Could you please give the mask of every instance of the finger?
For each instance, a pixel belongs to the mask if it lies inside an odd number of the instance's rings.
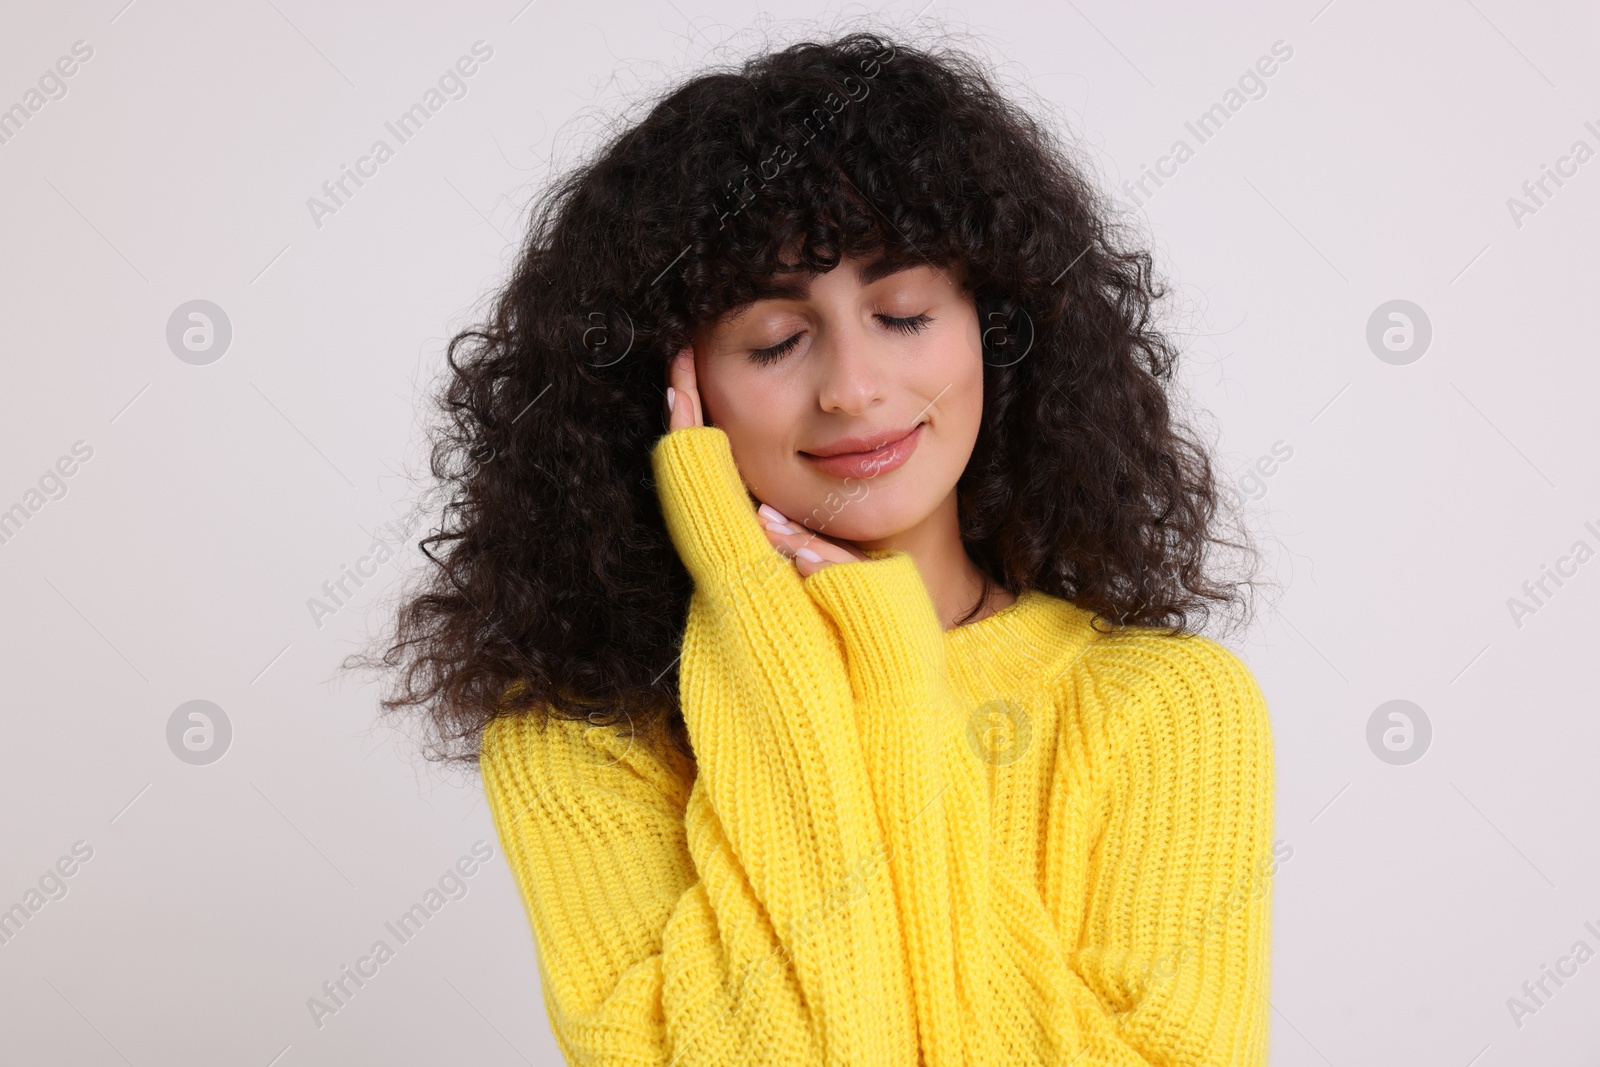
[[[692,425],[697,426],[706,425],[702,400],[698,388],[698,373],[694,349],[691,345],[686,350],[681,360],[682,370],[686,378],[686,389],[692,405]]]
[[[672,405],[668,420],[668,431],[686,427],[703,425],[695,374],[693,345],[687,345],[678,352],[669,365],[668,370],[669,385],[673,390]]]
[[[692,408],[686,400],[686,395],[682,389],[683,377],[679,369],[681,353],[668,362],[666,372],[668,390],[665,401],[668,409],[667,424],[669,432],[690,424],[688,420],[692,415]]]
[[[668,390],[665,401],[668,408],[667,425],[669,432],[690,425],[692,417],[692,405],[682,387],[683,377],[679,369],[680,358],[675,357],[667,365]]]
[[[819,566],[837,562],[849,562],[863,558],[851,550],[811,531],[788,524],[782,524],[763,518],[763,529],[770,543],[782,553],[794,560],[798,564],[809,563]],[[808,554],[819,558],[813,560],[807,558]]]
[[[834,565],[834,561],[826,560],[815,562],[796,557],[794,561],[797,569],[802,578],[808,577],[829,566]]]
[[[831,556],[824,555],[818,542],[814,540],[809,544],[797,543],[804,540],[802,536],[781,534],[769,529],[767,533],[769,541],[779,553],[793,562],[802,577],[806,577],[833,564],[845,561]]]
[[[799,542],[784,541],[784,545],[803,544],[821,554],[830,562],[866,561],[870,558],[853,545],[831,540],[795,521],[789,519],[769,504],[760,501],[757,515],[772,536],[769,541],[792,534],[802,536]]]

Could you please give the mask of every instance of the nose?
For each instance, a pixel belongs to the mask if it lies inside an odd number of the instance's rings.
[[[869,332],[857,322],[846,322],[827,332],[827,337],[819,338],[822,358],[812,362],[819,372],[817,387],[819,404],[822,410],[854,416],[862,414],[885,397],[886,353],[880,351]]]

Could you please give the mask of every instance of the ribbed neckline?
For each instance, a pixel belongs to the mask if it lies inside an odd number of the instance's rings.
[[[952,639],[963,639],[967,636],[982,634],[988,629],[1004,628],[1013,621],[1006,617],[1018,614],[1026,615],[1031,613],[1038,606],[1032,602],[1042,595],[1037,589],[1026,589],[1009,605],[981,619],[945,630],[946,637]]]
[[[1092,640],[1091,613],[1067,601],[1036,589],[1027,589],[1011,605],[978,621],[944,631],[947,651],[951,659],[974,665],[980,660],[986,669],[1022,683],[1061,660],[1061,652]]]

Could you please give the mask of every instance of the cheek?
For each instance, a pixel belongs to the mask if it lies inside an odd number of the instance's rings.
[[[981,421],[983,398],[983,353],[975,319],[968,329],[961,330],[958,339],[939,347],[929,364],[926,380],[921,383],[921,390],[930,398],[938,396],[935,411],[936,419],[944,433],[957,437],[974,436]]]
[[[713,366],[706,369],[699,381],[703,411],[708,421],[726,431],[735,460],[751,491],[766,501],[791,476],[791,444],[799,408],[792,388],[785,388],[778,376],[741,373],[739,368]]]
[[[765,373],[735,357],[719,357],[697,363],[697,382],[705,414],[719,426],[729,427],[748,425],[756,429],[775,420],[767,418],[766,414],[788,411],[793,408],[792,389],[786,388],[781,376]]]
[[[724,428],[732,435],[746,425],[757,424],[751,413],[760,409],[761,399],[756,390],[758,383],[752,381],[737,368],[721,358],[697,363],[697,383],[705,422]]]

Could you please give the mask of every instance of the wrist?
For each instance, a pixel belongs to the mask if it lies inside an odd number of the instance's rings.
[[[690,426],[671,430],[657,441],[650,456],[663,516],[678,554],[697,583],[757,578],[765,582],[767,569],[777,571],[789,564],[769,546],[735,463],[725,430],[712,426]]]
[[[947,665],[943,631],[913,557],[901,550],[878,554],[868,560],[833,564],[804,579],[808,593],[831,616],[843,639],[853,687],[868,703],[889,704],[924,701]]]

